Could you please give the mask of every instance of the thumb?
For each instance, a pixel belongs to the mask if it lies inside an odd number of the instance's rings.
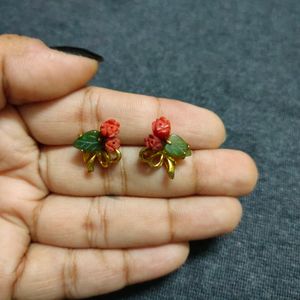
[[[57,47],[60,51],[48,48],[42,41],[27,37],[15,35],[0,35],[0,109],[4,107],[7,102],[18,105],[31,102],[51,100],[65,95],[84,86],[94,75],[97,71],[98,67],[98,62],[102,62],[102,57],[81,49],[77,49],[81,53],[78,55],[67,54],[63,52],[71,52],[76,53],[76,48],[64,47]]]

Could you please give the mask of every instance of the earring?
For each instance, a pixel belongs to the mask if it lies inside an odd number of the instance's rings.
[[[97,160],[103,168],[108,168],[112,164],[117,163],[121,158],[121,153],[118,149],[120,148],[120,140],[118,137],[120,125],[117,121],[113,119],[109,119],[101,124],[100,131],[94,130],[89,131],[82,134],[77,138],[73,144],[73,146],[81,151],[83,155],[83,160],[86,165],[88,172],[93,172],[95,163]]]
[[[151,167],[154,168],[159,168],[163,166],[165,167],[169,178],[173,179],[175,174],[176,162],[177,160],[182,159],[192,154],[190,147],[182,138],[175,134],[170,134],[171,130],[171,125],[169,120],[164,117],[159,118],[152,122],[152,128],[153,134],[151,134],[146,138],[144,140],[146,147],[142,148],[139,154],[140,159]]]

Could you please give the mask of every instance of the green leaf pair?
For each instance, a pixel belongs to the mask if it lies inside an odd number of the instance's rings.
[[[85,152],[92,153],[98,153],[102,151],[103,147],[101,143],[101,138],[100,132],[96,130],[92,130],[85,133],[75,140],[73,146],[78,149]],[[184,159],[186,157],[191,155],[191,151],[189,145],[180,137],[178,135],[172,134],[169,138],[163,150],[170,156],[174,158]]]

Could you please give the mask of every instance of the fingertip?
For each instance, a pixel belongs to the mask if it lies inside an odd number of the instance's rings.
[[[258,173],[256,165],[253,159],[246,153],[240,150],[224,149],[215,150],[214,155],[206,155],[202,157],[196,158],[201,160],[201,170],[203,174],[203,166],[206,166],[203,162],[204,157],[208,160],[211,157],[210,167],[214,166],[219,171],[214,174],[219,174],[227,188],[227,192],[222,195],[235,196],[241,196],[246,195],[253,191],[256,185],[258,178]],[[202,151],[201,155],[210,153]],[[219,168],[220,165],[223,168]]]
[[[223,227],[222,225],[223,233],[229,233],[233,231],[239,224],[241,220],[243,211],[242,206],[240,202],[237,198],[229,197],[227,197],[223,199],[223,203],[222,210],[218,210],[221,216]]]
[[[0,106],[2,102],[1,98],[7,98],[14,104],[21,104],[38,101],[52,100],[65,95],[82,87],[94,76],[98,69],[98,61],[89,57],[85,57],[81,55],[68,54],[48,47],[40,40],[25,37],[13,36],[1,36],[0,40],[2,48],[1,58],[3,74],[1,76],[5,84],[2,88],[3,97],[0,94]]]
[[[169,261],[173,263],[172,264],[170,267],[171,268],[174,270],[175,270],[185,263],[188,257],[189,253],[189,243],[185,242],[187,243],[178,243],[168,244],[164,246],[163,245],[165,252],[166,250],[168,254],[167,256]]]
[[[238,180],[239,181],[239,185],[242,191],[241,195],[246,195],[252,192],[254,189],[257,183],[259,175],[258,170],[258,169],[254,160],[250,155],[242,151],[238,150],[236,150],[236,157],[239,159],[240,163],[240,170],[243,170],[243,176],[240,176]]]
[[[189,243],[176,243],[174,244],[168,244],[160,246],[150,248],[129,250],[129,263],[131,263],[131,280],[130,284],[141,282],[152,279],[158,278],[162,276],[166,275],[176,270],[184,264],[188,256],[189,252]]]
[[[66,52],[60,51],[58,47],[54,48],[47,47],[47,51],[49,52],[49,58],[55,63],[59,65],[60,63],[68,67],[72,67],[77,66],[77,68],[81,68],[83,73],[84,77],[91,79],[95,74],[98,70],[102,61],[102,60],[94,58],[90,56],[85,56],[83,55],[70,52]]]
[[[211,121],[214,125],[215,126],[215,130],[212,133],[212,140],[211,147],[213,148],[217,148],[219,147],[225,142],[226,138],[226,129],[224,124],[222,120],[215,112],[208,110],[208,114],[210,114]]]
[[[183,265],[186,261],[188,257],[190,249],[189,243],[181,243],[179,244],[174,244],[175,248],[177,248],[176,251],[175,255],[175,259],[177,262],[177,268],[178,268]]]

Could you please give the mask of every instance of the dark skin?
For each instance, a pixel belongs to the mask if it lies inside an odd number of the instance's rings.
[[[242,214],[241,206],[237,198],[252,191],[257,181],[257,171],[254,161],[246,154],[237,150],[218,149],[225,139],[224,124],[215,114],[207,110],[178,101],[125,93],[94,87],[85,87],[97,70],[99,64],[95,60],[51,50],[38,40],[12,35],[2,35],[0,39],[0,189],[0,287],[2,299],[40,299],[81,298],[111,292],[127,285],[145,281],[165,275],[181,266],[189,253],[188,241],[212,237],[232,231],[238,224]],[[151,132],[151,121],[162,115],[170,119],[173,131],[190,143],[193,155],[177,165],[175,180],[168,179],[163,169],[152,171],[138,161],[138,154],[144,138]],[[79,133],[98,128],[100,123],[109,118],[115,118],[121,123],[122,159],[116,166],[104,171],[97,165],[94,174],[87,175],[78,150],[72,147],[72,143]]]

